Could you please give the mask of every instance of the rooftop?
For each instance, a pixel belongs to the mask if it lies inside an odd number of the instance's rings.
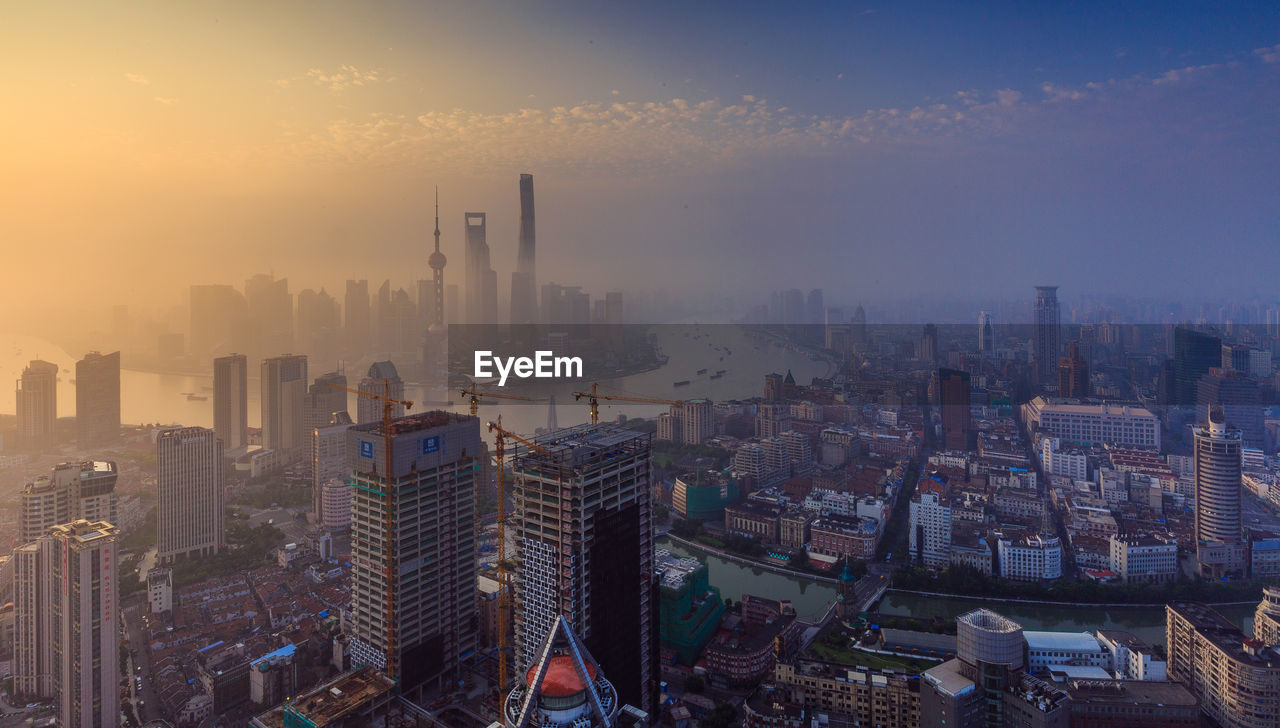
[[[1024,638],[1029,648],[1033,650],[1086,651],[1098,652],[1103,649],[1094,635],[1088,632],[1072,632],[1030,631],[1023,631]]]
[[[363,668],[357,671],[345,673],[295,698],[287,707],[291,712],[306,719],[314,728],[321,728],[337,724],[338,720],[362,708],[372,700],[390,692],[395,686],[393,681],[372,668]],[[272,728],[281,728],[285,725],[283,705],[254,718],[254,724]]]
[[[1226,656],[1237,661],[1254,667],[1280,670],[1280,656],[1274,647],[1268,647],[1246,636],[1235,624],[1207,605],[1189,602],[1180,602],[1167,605],[1167,610],[1185,619],[1200,636],[1211,643]]]
[[[1067,682],[1066,689],[1073,704],[1087,705],[1094,704],[1119,704],[1127,706],[1138,704],[1152,704],[1165,707],[1176,706],[1194,708],[1197,703],[1195,696],[1179,683],[1158,681],[1100,680],[1074,679]]]

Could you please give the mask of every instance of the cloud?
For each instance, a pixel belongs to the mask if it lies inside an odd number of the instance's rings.
[[[316,68],[308,69],[306,76],[317,85],[326,87],[335,92],[341,92],[353,87],[364,86],[392,80],[382,69],[362,70],[354,66],[343,64],[337,71],[331,72]]]
[[[129,82],[140,85],[150,85],[150,80],[145,76],[140,74],[130,73],[125,73],[124,76]]]
[[[1169,135],[1191,133],[1195,119],[1173,122],[1205,104],[1197,100],[1233,85],[1240,66],[1212,65],[1173,69],[1155,76],[1138,76],[1072,85],[1045,82],[1033,93],[1007,88],[990,91],[964,90],[940,102],[908,107],[875,108],[848,115],[809,114],[746,93],[730,103],[714,98],[674,98],[650,101],[594,100],[542,109],[529,100],[524,107],[496,114],[463,109],[425,111],[415,114],[376,113],[335,120],[289,139],[289,154],[299,160],[372,165],[444,165],[480,173],[505,172],[521,165],[599,175],[655,173],[661,171],[733,168],[767,157],[822,158],[879,150],[949,145],[958,148],[1015,138],[1053,145],[1065,139],[1111,143],[1150,128],[1153,119],[1161,120],[1154,130]]]
[[[172,105],[177,103],[177,99],[173,98],[157,96],[154,97],[154,101],[160,104],[165,105]]]
[[[1256,49],[1253,53],[1265,63],[1280,63],[1280,44],[1273,46]]]

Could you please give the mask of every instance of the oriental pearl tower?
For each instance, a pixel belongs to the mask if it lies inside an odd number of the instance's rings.
[[[434,251],[428,256],[428,265],[432,269],[434,308],[426,333],[422,358],[425,389],[428,401],[441,402],[447,401],[448,367],[448,330],[444,323],[444,270],[447,261],[440,249],[438,186],[435,191],[435,214]]]

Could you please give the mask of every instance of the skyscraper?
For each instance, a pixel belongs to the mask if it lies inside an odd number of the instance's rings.
[[[939,398],[943,435],[943,446],[948,449],[964,450],[968,448],[968,439],[970,427],[970,376],[968,372],[941,367],[938,371],[939,383]]]
[[[1221,365],[1221,340],[1214,336],[1183,327],[1176,327],[1173,332],[1173,377],[1172,390],[1169,394],[1174,399],[1166,404],[1190,407],[1196,403],[1198,380],[1213,368]]]
[[[15,601],[14,692],[28,699],[55,697],[59,725],[80,728],[112,727],[118,725],[119,620],[115,546],[118,532],[111,523],[80,520],[52,527],[49,532],[15,551]]]
[[[1051,382],[1055,378],[1060,349],[1060,308],[1056,293],[1059,286],[1037,286],[1033,314],[1033,328],[1035,363],[1035,371],[1040,382]]]
[[[114,491],[118,475],[116,463],[108,461],[62,462],[54,467],[51,475],[38,477],[25,485],[21,494],[21,505],[19,515],[19,543],[27,543],[47,534],[54,526],[77,520],[105,521],[114,522],[117,518],[117,497]]]
[[[228,284],[211,285],[191,285],[190,290],[190,309],[189,354],[200,361],[217,354],[233,351],[249,342],[246,334],[248,313],[245,297]]]
[[[262,444],[264,448],[281,451],[287,460],[295,460],[308,454],[310,442],[306,406],[307,384],[307,357],[300,355],[286,355],[262,360],[261,367],[261,412]]]
[[[1080,353],[1078,341],[1069,341],[1067,354],[1060,358],[1058,365],[1058,391],[1061,396],[1069,398],[1083,399],[1090,395],[1089,369],[1087,362]]]
[[[247,446],[247,358],[239,353],[214,359],[214,430],[218,439],[222,441],[224,449],[227,453],[236,453]]]
[[[325,492],[330,483],[335,483],[334,487],[349,488],[348,482],[352,469],[352,460],[347,442],[346,432],[353,424],[350,415],[344,410],[334,414],[329,422],[316,426],[313,431],[312,446],[313,506],[315,523],[325,526],[330,522],[349,521],[349,514],[345,514],[345,518],[330,519],[325,507]]]
[[[919,357],[922,361],[929,362],[933,362],[937,360],[939,353],[939,346],[937,326],[934,324],[925,324],[923,328],[919,353]]]
[[[366,376],[361,380],[358,388],[362,391],[389,397],[396,400],[404,400],[404,384],[394,364],[390,361],[380,361],[371,365]],[[382,421],[382,403],[365,397],[360,397],[357,401],[357,423],[362,425]],[[392,410],[392,418],[404,417],[404,407],[396,403]]]
[[[1242,491],[1241,432],[1228,426],[1221,408],[1209,408],[1207,423],[1194,428],[1194,498],[1195,514],[1194,525],[1199,569],[1202,575],[1212,578],[1243,576],[1245,572],[1245,546],[1243,538],[1241,500]]]
[[[985,311],[979,313],[978,322],[978,348],[981,355],[989,359],[995,357],[995,340],[994,331],[991,314]]]
[[[157,559],[163,563],[217,554],[224,544],[224,512],[223,447],[212,430],[196,427],[171,429],[161,432],[157,439],[158,462]]]
[[[538,312],[537,283],[535,257],[536,247],[533,175],[525,173],[519,177],[520,216],[516,271],[512,275],[512,286],[510,302],[511,313],[510,322],[514,324],[536,323]]]
[[[486,236],[486,212],[468,212],[464,214],[465,236],[465,254],[466,322],[473,324],[497,324],[497,282],[496,273],[493,269],[490,252]]]
[[[120,351],[105,355],[92,351],[76,363],[76,410],[77,446],[83,450],[113,443],[119,439],[121,423],[120,404]]]
[[[347,387],[346,375],[339,372],[330,372],[317,377],[309,388],[305,399],[306,427],[309,435],[315,428],[329,425],[335,413],[346,413],[348,405],[348,393],[339,387]]]
[[[110,523],[79,520],[55,527],[47,539],[51,545],[50,574],[52,603],[47,606],[53,612],[54,630],[53,652],[54,684],[59,725],[68,728],[112,728],[119,723],[119,617],[116,545],[118,529]]]
[[[287,351],[293,347],[293,296],[289,291],[287,279],[276,279],[270,274],[259,274],[245,281],[244,289],[248,315],[247,325],[254,347],[250,351],[260,356],[270,352]]]
[[[613,680],[621,700],[651,712],[656,695],[657,635],[654,612],[657,594],[653,579],[652,515],[649,502],[651,435],[613,426],[579,425],[536,438],[536,442],[545,452],[526,450],[513,459],[516,544],[522,568],[517,594],[516,627],[518,665],[523,671],[537,663],[538,651],[562,614]],[[541,503],[559,502],[560,508],[547,509]]]
[[[344,301],[344,326],[346,350],[355,358],[362,356],[370,347],[371,315],[371,307],[368,280],[347,280]]]
[[[476,485],[485,451],[477,418],[437,411],[402,417],[392,422],[389,468],[382,423],[354,426],[348,432],[353,472],[351,606],[345,622],[353,663],[385,669],[400,681],[401,691],[413,700],[428,686],[441,687],[457,679],[462,657],[476,648]]]
[[[56,443],[57,393],[58,365],[40,360],[32,360],[28,366],[24,369],[16,389],[17,437],[22,446],[38,450],[52,448]]]
[[[1196,386],[1196,421],[1204,422],[1208,420],[1208,413],[1213,408],[1221,408],[1228,426],[1240,429],[1243,447],[1266,448],[1262,391],[1257,381],[1243,372],[1211,368],[1209,372],[1199,377]]]

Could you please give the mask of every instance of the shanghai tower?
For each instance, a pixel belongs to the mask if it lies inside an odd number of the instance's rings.
[[[536,244],[533,181],[533,175],[525,173],[520,175],[519,183],[520,201],[520,220],[516,270],[512,275],[512,283],[510,303],[511,307],[510,321],[514,324],[527,324],[536,322],[538,308],[536,294],[535,253]]]

